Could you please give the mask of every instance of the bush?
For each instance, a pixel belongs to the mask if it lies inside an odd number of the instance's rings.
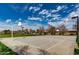
[[[75,54],[74,52],[75,55],[79,55],[79,48],[75,48],[74,50]]]
[[[79,48],[79,37],[77,35],[76,42]]]

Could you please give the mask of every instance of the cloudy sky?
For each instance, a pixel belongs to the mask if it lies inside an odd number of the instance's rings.
[[[65,26],[69,29],[71,29],[73,25],[74,24],[75,24],[74,20],[71,19],[71,17],[79,14],[79,4],[77,4],[71,3],[73,4],[69,3],[64,3],[66,4],[62,3],[64,4],[58,3],[44,3],[40,4],[42,3],[36,3],[38,4],[34,3],[33,4],[31,3],[22,3],[24,4],[20,3],[17,4],[13,3],[14,4],[10,3],[6,3],[4,4],[0,4],[0,31],[6,29],[11,29],[12,25],[15,31],[16,30],[21,28],[17,25],[19,25],[22,24],[24,27],[30,29],[30,28],[32,29],[36,29],[40,27],[41,26],[45,26],[43,27],[47,28],[49,24],[50,25],[57,27],[63,24],[65,24]]]

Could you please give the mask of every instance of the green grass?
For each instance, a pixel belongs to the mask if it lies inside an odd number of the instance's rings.
[[[39,34],[25,34],[21,33],[17,33],[12,35],[14,36],[12,37],[22,37],[33,36],[42,36]],[[11,37],[11,34],[0,34],[0,38],[7,38]],[[69,35],[63,35],[66,36],[71,36]]]
[[[28,35],[20,34],[14,34],[13,37],[24,37],[31,36],[35,36],[37,35],[27,34]],[[0,34],[0,38],[6,38],[11,37],[11,34]]]
[[[0,34],[0,38],[4,38],[11,37],[11,34]]]
[[[16,55],[16,53],[6,46],[0,42],[0,55]]]

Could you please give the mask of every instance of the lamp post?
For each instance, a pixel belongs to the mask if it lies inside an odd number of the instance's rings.
[[[6,22],[6,23],[11,25],[11,37],[13,40],[13,25],[11,21],[13,21],[11,19],[7,19]]]
[[[11,28],[12,29],[11,34],[12,40],[13,38],[13,24]]]
[[[11,36],[13,40],[13,24],[11,27],[12,32],[11,30]],[[18,26],[22,26],[22,23],[20,22],[18,22]]]
[[[76,33],[77,37],[76,41],[79,48],[79,17],[78,16],[74,16],[74,17],[71,18],[73,19],[77,19],[77,29]]]
[[[22,23],[23,22],[18,22],[18,26],[22,28],[22,32],[24,27],[23,28]]]

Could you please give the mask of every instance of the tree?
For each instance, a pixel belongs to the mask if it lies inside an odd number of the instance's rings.
[[[55,35],[56,31],[56,28],[53,26],[49,25],[48,31],[51,35]]]
[[[64,24],[60,26],[59,25],[60,35],[64,35],[65,34],[66,28]]]
[[[12,32],[9,30],[4,30],[4,32],[3,30],[4,34],[10,34]]]
[[[29,34],[28,29],[25,29],[25,34]]]
[[[37,31],[39,32],[39,35],[44,35],[44,27],[42,26],[41,25]]]

